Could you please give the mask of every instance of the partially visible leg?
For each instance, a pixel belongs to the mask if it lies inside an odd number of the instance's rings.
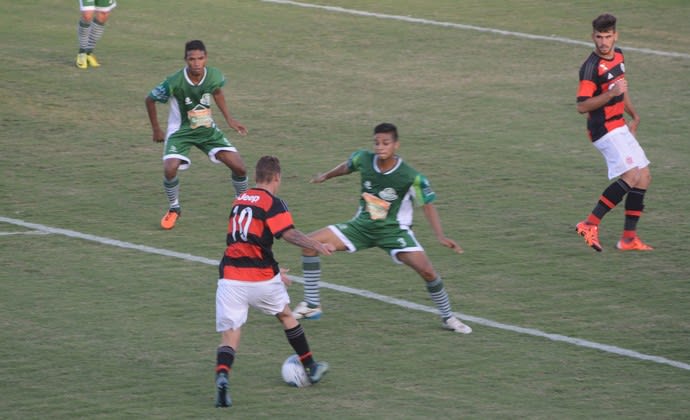
[[[630,190],[630,184],[626,182],[622,177],[609,185],[603,192],[594,208],[586,220],[579,222],[576,226],[576,232],[583,237],[587,245],[599,252],[601,252],[603,249],[599,241],[598,228],[602,218],[611,210],[621,202],[623,198]]]
[[[76,61],[76,66],[81,69],[84,69],[88,68],[87,51],[94,11],[90,10],[81,12],[80,19],[78,25],[78,43],[79,47],[78,54]]]
[[[623,233],[621,239],[617,244],[617,248],[623,250],[652,250],[653,248],[641,241],[637,233],[637,224],[642,214],[644,207],[644,200],[645,194],[651,182],[651,176],[648,166],[639,170],[637,181],[626,197],[625,208],[625,219]]]
[[[437,307],[445,328],[461,333],[468,334],[472,332],[471,328],[464,324],[453,315],[449,298],[441,278],[434,269],[428,257],[424,251],[414,251],[412,252],[400,252],[396,254],[396,258],[416,271],[425,281],[426,287],[432,301]]]
[[[217,349],[215,375],[216,395],[216,407],[228,407],[232,405],[230,394],[229,375],[232,370],[236,355],[240,342],[242,325],[246,322],[249,308],[245,289],[226,280],[219,278],[216,291],[216,331],[221,332],[221,343]]]
[[[599,225],[602,219],[606,214],[620,203],[625,195],[631,189],[630,185],[622,178],[610,184],[603,192],[599,198],[599,200],[586,220],[586,224]]]
[[[181,214],[181,207],[179,201],[180,188],[179,184],[179,180],[177,176],[178,169],[182,161],[176,158],[170,158],[165,160],[164,161],[164,177],[163,184],[165,193],[169,203],[169,209],[161,220],[161,227],[164,229],[172,229],[175,225],[177,220]]]
[[[231,178],[233,187],[237,197],[248,189],[248,178],[246,172],[246,167],[239,153],[223,150],[216,153],[215,157],[226,165],[232,172]]]
[[[289,343],[297,354],[309,377],[311,383],[316,383],[320,381],[323,376],[328,370],[328,363],[324,362],[316,362],[313,356],[308,343],[305,332],[293,315],[288,305],[286,305],[282,312],[275,315],[283,325],[285,334]]]
[[[233,403],[229,391],[229,375],[235,359],[236,351],[239,345],[241,333],[241,329],[231,329],[222,332],[222,338],[221,345],[217,348],[216,377],[216,386],[217,392],[216,403],[216,407],[230,407]]]
[[[295,308],[294,315],[296,319],[320,319],[322,312],[320,298],[319,282],[321,278],[321,272],[320,257],[318,253],[312,250],[306,249],[302,249],[302,265],[304,280],[304,301],[299,303]],[[308,236],[322,243],[329,243],[336,247],[336,251],[342,251],[347,249],[346,245],[340,240],[330,228],[327,227],[311,233]]]

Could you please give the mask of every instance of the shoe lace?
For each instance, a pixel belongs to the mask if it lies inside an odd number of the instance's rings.
[[[178,212],[173,210],[169,210],[166,214],[164,218],[167,220],[175,216],[172,215],[178,216]]]
[[[592,226],[583,229],[583,235],[587,243],[597,243],[598,241],[598,235],[597,228],[596,226]]]

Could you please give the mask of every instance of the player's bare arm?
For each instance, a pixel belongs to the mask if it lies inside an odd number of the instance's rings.
[[[423,210],[426,217],[437,239],[442,245],[447,247],[459,254],[465,252],[455,241],[451,239],[446,237],[443,231],[441,224],[440,217],[436,208],[432,203],[428,203],[423,206]]]
[[[163,142],[165,137],[159,123],[157,113],[156,104],[154,100],[147,96],[145,100],[145,104],[152,129],[152,140],[155,142]]]
[[[243,136],[247,134],[248,132],[247,128],[237,120],[232,117],[228,110],[223,90],[219,88],[213,92],[214,101],[221,112],[228,125],[238,133]]]
[[[329,179],[340,176],[349,174],[351,172],[348,167],[348,163],[349,162],[345,161],[334,168],[326,172],[314,175],[310,181],[310,183],[320,183],[324,182]]]
[[[330,244],[324,244],[309,237],[298,230],[293,228],[286,231],[282,234],[282,238],[294,245],[314,251],[324,255],[331,255],[335,250],[334,246]]]
[[[577,103],[577,111],[582,114],[593,111],[603,107],[614,98],[627,92],[627,81],[624,79],[619,80],[621,81],[616,82],[612,88],[605,92],[597,96],[592,97],[584,101]]]

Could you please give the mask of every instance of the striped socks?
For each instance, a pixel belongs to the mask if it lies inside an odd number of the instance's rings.
[[[78,26],[78,33],[79,53],[86,53],[88,47],[89,35],[91,27],[91,22],[85,22],[80,19]]]
[[[99,22],[94,19],[91,23],[88,35],[88,38],[86,50],[87,53],[91,53],[95,48],[97,42],[102,36],[104,32],[104,23]]]
[[[232,184],[237,196],[238,196],[247,191],[248,187],[248,177],[246,176],[241,177],[237,177],[233,174],[231,178]]]
[[[607,187],[601,195],[597,204],[587,219],[587,223],[595,225],[599,225],[603,217],[611,210],[622,201],[626,193],[632,189],[623,179],[619,179]]]
[[[439,310],[441,317],[444,321],[452,316],[451,306],[448,295],[444,287],[443,281],[439,276],[436,279],[430,282],[426,282],[426,286],[432,301],[434,302]]]
[[[646,192],[644,189],[632,188],[628,193],[625,204],[625,218],[623,236],[624,239],[633,239],[636,235],[636,227],[644,208],[644,196]]]
[[[179,194],[180,188],[179,183],[179,179],[177,176],[170,180],[164,178],[163,184],[166,195],[169,202],[169,208],[180,208],[179,199]]]
[[[306,303],[313,307],[319,306],[320,302],[319,283],[321,275],[320,260],[320,256],[302,256],[302,264],[304,280],[304,299]]]

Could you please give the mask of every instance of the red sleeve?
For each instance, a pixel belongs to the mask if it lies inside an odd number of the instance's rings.
[[[266,223],[271,232],[275,237],[279,238],[284,231],[294,227],[294,223],[291,214],[288,210],[286,205],[281,199],[276,199],[273,204],[269,212]]]
[[[581,80],[578,88],[577,97],[578,101],[582,101],[592,97],[597,88],[596,84],[590,80]]]
[[[290,213],[288,212],[277,214],[277,215],[267,220],[267,224],[273,235],[278,238],[282,235],[283,232],[290,229],[294,227],[293,221]]]

